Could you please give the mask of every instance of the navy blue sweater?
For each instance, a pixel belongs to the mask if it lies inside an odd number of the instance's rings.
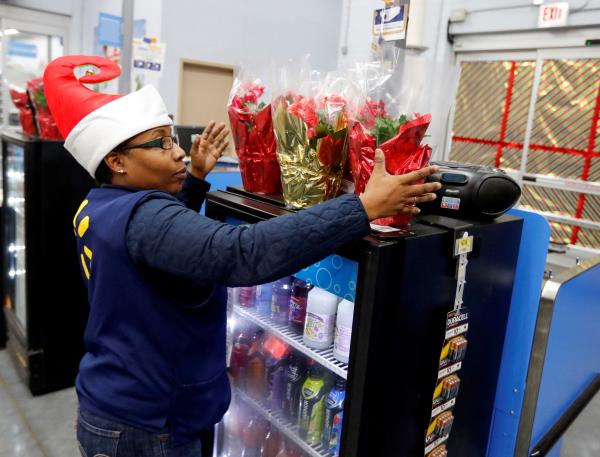
[[[75,220],[83,276],[88,288],[90,315],[85,335],[86,353],[80,365],[77,390],[81,405],[95,414],[151,431],[157,431],[169,423],[173,445],[182,444],[194,438],[198,432],[217,423],[226,410],[230,397],[229,385],[225,372],[225,286],[254,285],[292,274],[334,252],[347,243],[368,233],[369,225],[363,206],[357,196],[347,195],[298,213],[243,227],[233,226],[208,219],[197,214],[209,185],[190,176],[177,198],[159,191],[142,191],[116,186],[108,186],[91,191]]]
[[[203,202],[209,187],[207,183],[188,175],[181,193],[176,196],[186,207],[175,201],[164,198],[164,194],[150,194],[140,202],[133,215],[127,233],[127,247],[132,258],[136,264],[153,268],[188,280],[197,284],[217,284],[225,286],[247,286],[265,283],[294,273],[334,252],[345,244],[369,233],[369,222],[365,211],[359,199],[353,195],[345,195],[305,211],[248,226],[240,227],[214,221],[196,214]]]

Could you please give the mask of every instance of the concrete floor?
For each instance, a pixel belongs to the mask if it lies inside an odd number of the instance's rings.
[[[77,407],[77,401],[74,389],[68,389],[34,398],[18,377],[6,350],[1,350],[0,355],[0,457],[79,457],[75,436],[74,423]],[[569,431],[564,441],[561,457],[600,457],[600,395],[585,410]],[[473,457],[471,456],[451,456],[455,457]]]

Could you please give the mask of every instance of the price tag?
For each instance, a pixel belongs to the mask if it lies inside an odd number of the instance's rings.
[[[466,237],[460,238],[456,240],[455,251],[455,256],[472,252],[473,248],[473,236]]]

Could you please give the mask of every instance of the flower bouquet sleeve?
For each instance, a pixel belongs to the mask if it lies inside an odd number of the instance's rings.
[[[228,105],[228,112],[235,149],[238,157],[244,190],[264,194],[274,194],[281,193],[281,182],[279,166],[276,154],[276,144],[272,122],[271,105],[265,103],[264,98],[265,87],[260,80],[246,82],[236,78],[233,84]]]
[[[43,83],[42,78],[37,78],[30,80],[27,84],[27,90],[35,111],[35,117],[40,138],[48,140],[64,140],[57,126],[53,116],[49,109],[44,92]]]
[[[19,111],[19,117],[23,132],[24,133],[31,136],[37,136],[37,134],[34,117],[30,101],[27,92],[18,89],[14,87],[10,87],[10,95],[13,102]]]
[[[357,101],[353,104],[348,141],[348,159],[355,188],[355,192],[358,196],[363,192],[370,177],[374,166],[375,148],[381,148],[385,155],[387,172],[394,175],[401,175],[415,171],[428,165],[432,151],[430,147],[421,143],[431,122],[431,114],[415,114],[410,116],[402,112],[400,102],[390,93],[391,73],[378,69],[372,64],[366,64],[356,72],[355,84],[358,88]],[[410,216],[401,215],[373,221],[380,225],[403,226],[410,224]]]
[[[286,204],[293,208],[306,208],[337,196],[340,188],[346,155],[348,121],[346,100],[334,82],[339,83],[340,78],[332,77],[326,79],[318,90],[308,89],[297,91],[289,91],[276,97],[273,104],[273,125],[278,146],[277,153],[282,175],[283,194]]]

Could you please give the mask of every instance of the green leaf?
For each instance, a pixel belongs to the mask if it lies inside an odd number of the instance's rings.
[[[34,92],[34,96],[35,104],[38,106],[47,107],[47,103],[45,95],[42,88],[40,87]]]
[[[338,132],[333,132],[332,137],[333,135],[333,139],[337,139],[345,137],[347,132],[347,128],[344,128],[337,131]]]
[[[326,137],[329,132],[329,126],[323,123],[319,123],[316,127],[315,130],[317,139],[318,138]]]

